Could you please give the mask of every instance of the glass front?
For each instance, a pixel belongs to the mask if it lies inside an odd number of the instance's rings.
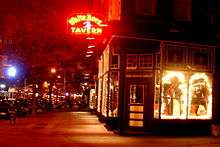
[[[212,119],[212,75],[207,73],[201,72],[195,72],[195,73],[179,71],[165,71],[162,78],[161,97],[161,106],[160,104],[161,112],[161,119]],[[158,99],[157,94],[159,85],[157,83],[156,85],[154,105],[154,117],[158,119],[158,108],[156,107],[156,103]]]
[[[98,90],[98,94],[97,107],[97,111],[100,112],[101,112],[101,108],[100,110],[101,106],[102,92],[102,78],[99,78]]]
[[[187,118],[194,119],[211,119],[212,115],[212,89],[211,84],[212,86],[211,77],[204,73],[195,73],[191,75],[189,79],[189,110],[188,108],[189,117]]]
[[[144,100],[144,85],[130,85],[130,104],[143,104]]]
[[[101,112],[102,110],[102,115],[107,116],[107,104],[108,90],[108,74],[105,74],[103,77],[103,86],[102,101],[102,109]]]
[[[160,70],[156,71],[155,76],[155,88],[154,103],[154,118],[159,118],[159,109],[160,95],[160,71],[158,71]]]
[[[112,117],[117,117],[118,115],[118,105],[119,89],[119,78],[118,71],[113,71],[115,72],[111,72],[110,75],[110,84],[109,99],[109,105],[108,103],[109,109],[108,109],[109,111],[109,116]]]
[[[175,118],[180,119],[184,119],[186,118],[186,114],[187,94],[187,88],[186,73],[182,72],[170,71],[165,71],[162,80],[162,95],[161,114],[161,118],[164,119],[171,119]]]

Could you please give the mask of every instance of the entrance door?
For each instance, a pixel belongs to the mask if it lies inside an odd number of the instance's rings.
[[[126,81],[126,88],[127,108],[127,112],[128,128],[133,129],[139,129],[143,131],[150,130],[150,125],[153,115],[152,104],[153,106],[153,97],[151,97],[153,92],[153,90],[151,90],[152,85],[151,84],[151,78],[127,78]]]

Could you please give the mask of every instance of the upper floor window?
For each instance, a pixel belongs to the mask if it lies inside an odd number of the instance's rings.
[[[111,68],[114,69],[118,69],[119,67],[119,55],[112,55],[111,60]]]
[[[142,68],[152,68],[153,66],[153,55],[149,54],[150,55],[140,55],[139,58],[139,67]]]
[[[130,69],[136,69],[138,65],[138,60],[137,62],[138,56],[136,55],[127,55],[127,68]]]
[[[156,0],[135,0],[134,2],[135,12],[136,14],[145,15],[154,16],[155,14],[155,12]]]
[[[153,68],[153,55],[151,54],[144,54],[136,55],[138,54],[134,54],[132,55],[127,55],[127,69],[136,69],[140,68],[138,69],[149,68]]]

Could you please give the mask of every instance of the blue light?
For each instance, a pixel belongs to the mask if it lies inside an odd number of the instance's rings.
[[[11,77],[15,77],[16,75],[16,68],[14,67],[9,67],[7,71],[7,75]]]

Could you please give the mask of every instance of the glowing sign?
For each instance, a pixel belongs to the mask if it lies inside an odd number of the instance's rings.
[[[101,35],[103,32],[103,27],[108,26],[102,23],[104,22],[100,19],[96,17],[91,15],[92,14],[88,14],[86,15],[79,15],[73,16],[69,18],[68,19],[67,24],[68,22],[68,31],[73,34],[83,34],[87,35],[91,34],[96,35]]]

